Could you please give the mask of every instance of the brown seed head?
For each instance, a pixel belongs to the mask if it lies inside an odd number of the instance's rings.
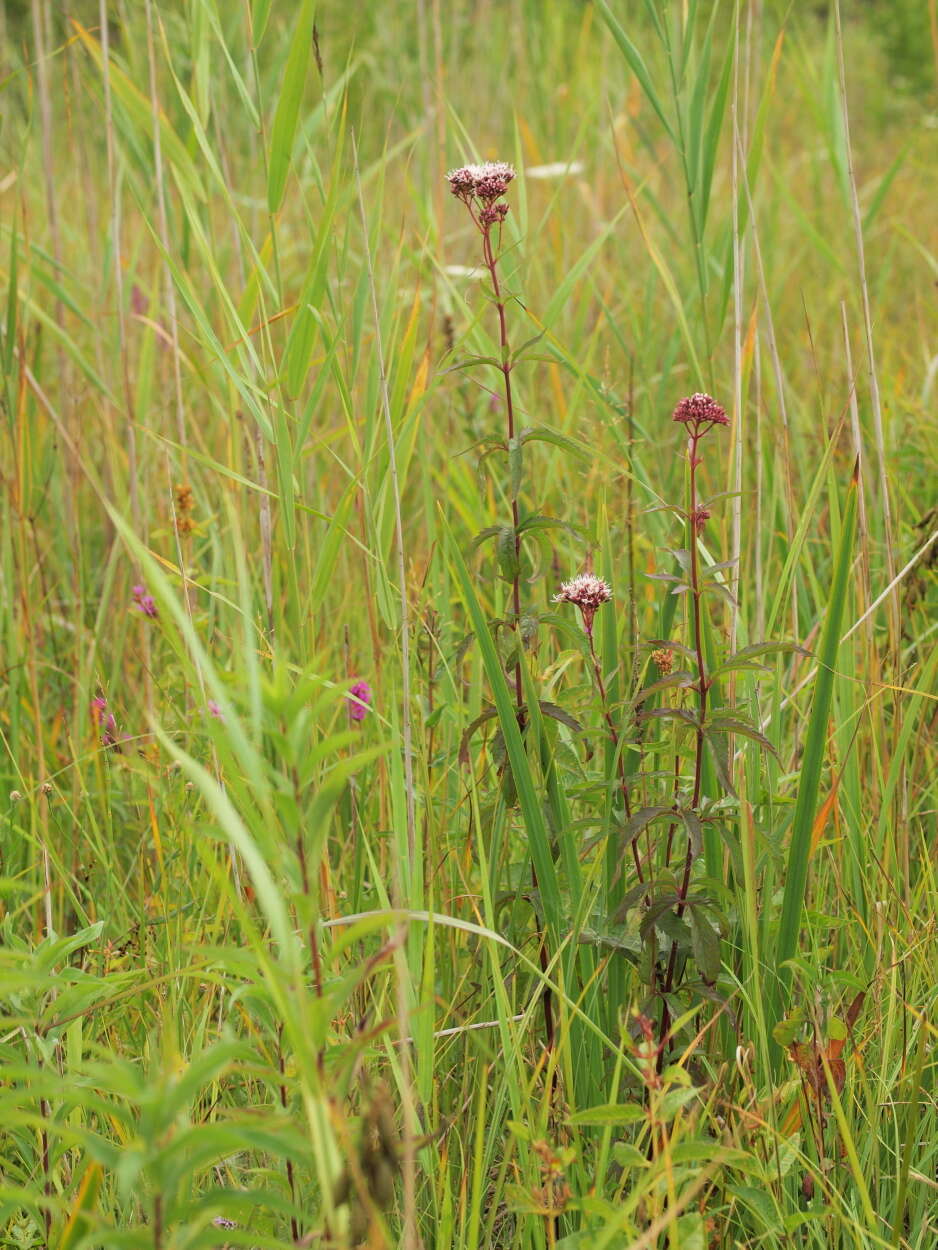
[[[652,660],[655,664],[661,676],[666,676],[672,673],[674,652],[669,648],[659,648],[652,651],[651,656]]]

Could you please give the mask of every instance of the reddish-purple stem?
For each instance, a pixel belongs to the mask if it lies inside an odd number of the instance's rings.
[[[502,296],[497,269],[497,260],[492,247],[491,226],[482,224],[469,209],[482,235],[484,262],[490,275],[499,322],[499,338],[501,357],[500,370],[502,374],[506,408],[508,448],[510,457],[515,434],[515,427],[511,375],[511,366],[505,303]],[[514,673],[516,712],[519,728],[524,729],[524,700],[522,672],[520,625],[521,620],[519,507],[516,493],[510,485],[515,558],[515,569],[512,581],[513,628],[516,634],[516,655]],[[549,1050],[554,1046],[554,1026],[551,993],[545,988],[543,995],[546,1043]],[[546,972],[549,963],[546,940],[538,924],[539,960],[542,971]],[[532,863],[531,875],[534,889],[538,888],[537,875]]]
[[[515,430],[511,376],[505,302],[502,298],[497,269],[497,259],[492,251],[491,226],[481,226],[483,242],[483,257],[491,278],[499,322],[499,332],[501,355],[500,370],[502,374],[506,405],[508,448],[510,453],[515,434]],[[517,496],[512,488],[511,495],[511,505],[516,567],[512,582],[512,600],[515,631],[520,634],[520,560],[519,509]],[[519,637],[519,645],[515,665],[515,690],[519,724],[523,716],[524,706]]]
[[[695,770],[691,808],[695,811],[699,807],[704,747],[704,724],[706,715],[708,684],[704,660],[701,618],[701,602],[702,588],[700,583],[699,562],[697,543],[697,500],[696,471],[699,464],[697,449],[702,432],[699,427],[690,434],[688,451],[690,466],[690,514],[688,520],[690,540],[690,571],[693,631],[697,666],[699,702],[699,717],[696,732]],[[688,843],[676,914],[680,919],[685,910],[694,856],[692,840],[688,839]],[[672,989],[675,973],[678,945],[675,939],[671,947],[664,989],[666,994]],[[668,1010],[665,1002],[662,1033]]]

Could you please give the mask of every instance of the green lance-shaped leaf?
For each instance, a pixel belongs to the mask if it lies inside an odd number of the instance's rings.
[[[292,155],[300,106],[305,86],[308,64],[312,54],[312,39],[315,8],[314,0],[304,0],[294,21],[296,21],[272,128],[268,172],[268,207],[271,213],[277,212],[282,202]]]
[[[847,496],[827,611],[817,657],[818,669],[793,820],[787,865],[787,876],[776,950],[777,985],[774,997],[773,1022],[780,1019],[787,1009],[792,975],[787,963],[796,953],[807,879],[811,835],[817,807],[839,645],[855,538],[859,466],[857,462]],[[777,1062],[782,1054],[779,1049],[776,1056]]]
[[[608,27],[632,72],[638,81],[648,100],[669,136],[676,141],[674,130],[665,113],[660,100],[655,90],[646,65],[638,49],[629,37],[606,0],[595,0],[598,11]]]
[[[691,907],[688,911],[691,934],[692,951],[699,970],[705,981],[711,984],[718,979],[721,968],[720,938],[702,909]]]

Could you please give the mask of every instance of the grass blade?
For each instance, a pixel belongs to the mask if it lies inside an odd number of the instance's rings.
[[[267,199],[269,211],[276,214],[282,203],[291,161],[300,106],[305,86],[309,61],[312,54],[312,39],[315,9],[314,0],[304,0],[297,17],[272,128],[268,173]]]
[[[829,600],[818,653],[818,671],[813,702],[805,744],[787,863],[787,876],[777,943],[775,965],[777,977],[774,1020],[779,1020],[787,1007],[792,975],[787,963],[796,953],[807,881],[811,837],[818,803],[821,774],[825,751],[844,608],[847,596],[848,578],[852,561],[856,526],[859,463],[857,463],[849,488],[842,522],[840,540],[833,571]]]

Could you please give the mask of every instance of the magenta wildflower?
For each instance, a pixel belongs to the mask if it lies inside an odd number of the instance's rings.
[[[217,1227],[225,1229],[233,1229],[237,1227],[237,1223],[223,1216],[217,1216],[212,1219],[212,1224]]]
[[[553,602],[565,602],[575,604],[580,610],[587,635],[592,636],[593,619],[598,608],[612,598],[612,588],[601,578],[587,572],[578,575],[568,582],[562,583],[560,591],[553,597]]]
[[[92,699],[90,706],[93,723],[100,733],[101,745],[108,748],[114,747],[119,753],[121,749],[118,740],[118,730],[116,718],[112,712],[108,711],[107,699],[100,695]]]
[[[143,584],[137,584],[132,589],[133,596],[135,601],[134,606],[149,618],[154,619],[158,617],[158,610],[154,599],[148,592]]]
[[[207,704],[207,710],[212,717],[219,720],[224,720],[224,716],[220,707],[217,702],[213,700],[209,700]]]
[[[367,681],[360,679],[350,687],[346,701],[350,718],[354,722],[361,722],[365,717],[372,699],[372,691]]]

